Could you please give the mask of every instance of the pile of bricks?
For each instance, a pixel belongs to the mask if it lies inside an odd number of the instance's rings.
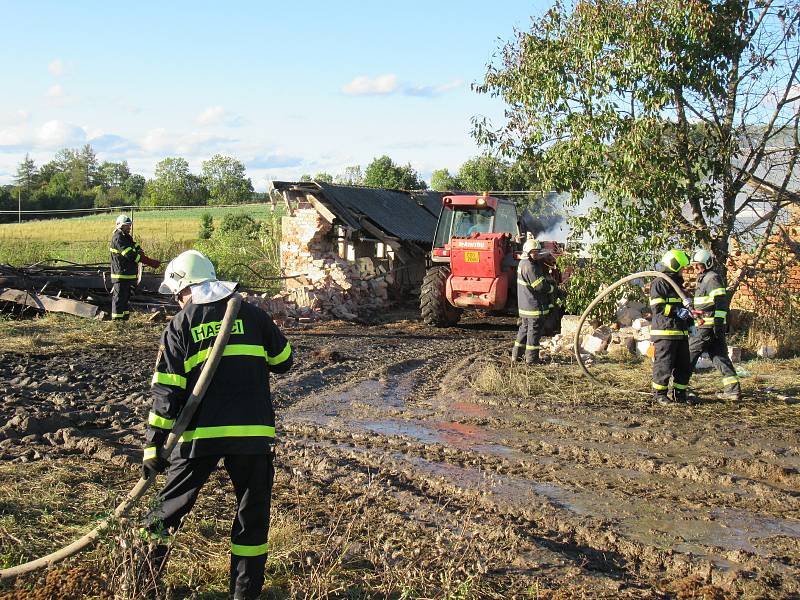
[[[735,278],[743,268],[751,266],[755,268],[755,276],[745,278],[733,299],[732,308],[749,311],[761,309],[766,303],[780,310],[790,297],[797,298],[800,294],[800,222],[783,228],[783,233],[773,234],[769,239],[762,259],[753,266],[753,256],[734,246],[728,263],[729,279]]]
[[[358,320],[367,318],[387,308],[389,304],[388,288],[393,282],[393,275],[388,273],[379,260],[368,257],[349,262],[338,255],[331,235],[332,225],[313,208],[298,208],[293,216],[283,217],[280,247],[282,273],[299,276],[286,280],[285,288],[274,297],[251,296],[247,299],[270,312],[276,320],[307,322],[324,319]]]

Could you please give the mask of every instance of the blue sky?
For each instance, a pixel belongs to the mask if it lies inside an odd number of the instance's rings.
[[[383,154],[412,165],[426,177],[437,167],[457,168],[464,160],[481,152],[470,136],[470,118],[477,114],[501,119],[503,102],[470,92],[470,84],[481,80],[487,63],[517,27],[527,29],[530,17],[546,11],[550,2],[508,0],[496,2],[469,0],[382,2],[230,2],[162,2],[3,2],[3,51],[0,55],[0,183],[9,183],[26,151],[41,165],[59,148],[92,143],[102,160],[127,160],[134,171],[150,176],[157,161],[167,156],[184,156],[197,173],[202,161],[219,152],[243,160],[257,189],[265,189],[267,178],[292,178],[325,170],[334,174]]]

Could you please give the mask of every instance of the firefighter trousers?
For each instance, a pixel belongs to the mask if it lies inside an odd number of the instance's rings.
[[[130,281],[115,281],[112,287],[112,303],[111,316],[112,320],[128,320],[130,312],[129,307],[129,303],[133,288],[135,284]]]
[[[696,335],[690,337],[690,361],[693,372],[697,362],[703,353],[707,353],[713,364],[722,377],[723,389],[726,394],[737,395],[741,393],[740,384],[736,371],[729,357],[725,336],[716,336],[712,328],[699,328]]]
[[[147,517],[145,529],[152,539],[163,539],[177,530],[183,518],[192,508],[202,487],[216,469],[220,459],[224,459],[224,466],[233,484],[236,496],[236,510],[231,533],[230,594],[237,599],[254,599],[260,594],[264,580],[272,487],[274,478],[273,453],[260,455],[235,455],[202,457],[186,459],[173,457],[167,472],[167,480],[165,486],[156,499],[156,506]]]
[[[538,362],[539,358],[540,344],[545,321],[544,317],[537,317],[531,318],[521,317],[519,328],[512,352],[512,360],[517,361],[524,350],[525,361],[529,363]]]
[[[654,361],[652,375],[652,387],[655,398],[664,398],[668,396],[669,383],[671,378],[675,401],[686,401],[688,384],[691,374],[691,367],[688,338],[684,334],[673,338],[653,340],[654,348]]]

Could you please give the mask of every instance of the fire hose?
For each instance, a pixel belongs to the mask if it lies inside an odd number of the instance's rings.
[[[170,434],[164,447],[164,455],[169,456],[177,444],[182,434],[186,429],[206,392],[221,359],[241,303],[240,294],[234,294],[228,301],[218,336],[213,344],[209,355],[194,387]],[[76,554],[93,544],[115,519],[124,518],[138,502],[155,481],[156,473],[152,472],[147,478],[142,476],[126,497],[115,509],[113,515],[100,522],[96,528],[79,539],[55,552],[20,565],[0,570],[0,580],[6,580],[47,567]]]
[[[627,276],[620,279],[601,291],[587,307],[582,314],[577,326],[574,345],[574,353],[577,361],[583,373],[594,382],[600,385],[607,386],[611,385],[601,381],[589,371],[584,362],[581,352],[581,337],[580,333],[585,322],[592,310],[607,296],[613,291],[623,285],[631,281],[645,277],[660,278],[668,282],[687,308],[691,301],[684,290],[674,281],[669,277],[663,273],[655,271],[642,271]]]

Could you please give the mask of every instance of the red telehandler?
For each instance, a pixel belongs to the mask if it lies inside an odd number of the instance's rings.
[[[515,203],[510,200],[492,197],[485,194],[444,196],[428,268],[421,288],[420,303],[423,321],[428,325],[439,327],[455,325],[465,308],[474,308],[492,312],[510,312],[516,309],[516,271],[521,255],[522,237]],[[561,279],[554,260],[564,252],[558,242],[541,242],[540,260],[546,263],[559,283]],[[557,310],[558,315],[553,315],[553,330],[557,319],[559,331],[561,310]]]

